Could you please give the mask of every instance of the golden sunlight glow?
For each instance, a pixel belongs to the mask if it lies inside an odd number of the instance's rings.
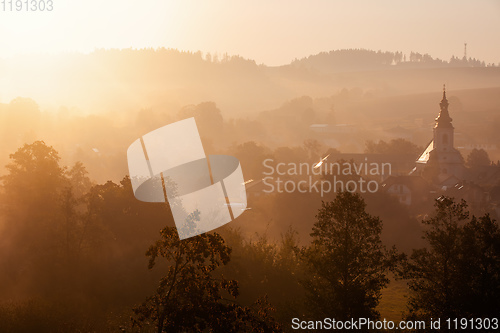
[[[490,62],[499,63],[499,44],[495,42],[496,32],[500,30],[500,4],[495,0],[484,0],[473,2],[440,1],[398,2],[386,0],[377,1],[361,0],[355,2],[315,0],[306,3],[298,0],[278,0],[270,2],[261,0],[232,2],[220,0],[207,1],[191,0],[178,1],[168,0],[156,0],[64,1],[54,0],[54,11],[32,12],[0,11],[0,57],[11,56],[20,53],[90,52],[96,48],[132,48],[157,47],[176,48],[182,50],[236,54],[270,65],[288,64],[293,59],[332,49],[353,48],[410,52],[417,50],[448,60],[453,54],[461,56],[464,42],[469,42],[469,55]]]

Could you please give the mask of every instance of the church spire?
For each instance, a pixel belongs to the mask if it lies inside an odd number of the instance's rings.
[[[436,120],[436,124],[435,127],[453,127],[451,123],[452,119],[449,114],[448,109],[448,105],[449,105],[448,101],[446,97],[446,92],[445,85],[443,85],[443,97],[440,103],[440,112],[438,116],[435,120]]]

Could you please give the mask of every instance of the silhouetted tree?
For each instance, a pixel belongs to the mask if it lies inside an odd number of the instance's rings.
[[[3,186],[5,194],[5,199],[15,207],[19,205],[30,206],[31,204],[34,210],[39,206],[43,206],[48,204],[55,205],[60,191],[63,186],[64,178],[63,169],[59,165],[60,158],[56,150],[52,147],[47,145],[42,141],[36,141],[31,144],[25,144],[14,153],[10,155],[11,162],[6,167],[9,173],[2,177]]]
[[[214,332],[270,332],[279,331],[279,327],[270,314],[271,309],[266,299],[259,299],[253,307],[241,307],[234,302],[234,298],[238,296],[238,283],[234,280],[228,280],[222,276],[218,277],[214,271],[221,265],[225,265],[229,262],[231,250],[225,243],[222,237],[216,233],[206,233],[183,240],[179,239],[176,229],[167,227],[161,230],[161,239],[148,249],[147,254],[150,258],[148,268],[152,269],[159,257],[165,258],[169,265],[166,275],[162,278],[154,295],[150,297],[140,306],[134,309],[135,315],[132,324],[140,326],[150,320],[154,322],[158,332],[199,332],[203,331]],[[199,219],[199,212],[196,211],[188,216],[188,225],[194,225]]]
[[[340,192],[333,202],[324,203],[317,216],[317,221],[314,225],[312,234],[313,240],[312,245],[303,251],[305,261],[309,264],[311,276],[309,281],[304,282],[314,313],[331,316],[341,320],[346,320],[350,318],[378,318],[379,314],[376,308],[381,296],[381,289],[385,287],[389,281],[387,276],[388,270],[393,268],[398,260],[395,250],[388,251],[382,244],[380,237],[382,229],[382,223],[379,218],[371,216],[365,212],[365,203],[359,194],[347,192]]]
[[[61,261],[66,255],[63,250],[65,246],[66,233],[63,224],[63,211],[59,201],[68,182],[64,175],[64,170],[59,165],[59,157],[57,151],[42,141],[37,141],[31,144],[25,144],[14,153],[10,155],[11,162],[6,166],[8,173],[2,177],[3,187],[1,202],[3,203],[1,213],[6,222],[6,226],[3,237],[17,245],[14,254],[4,258],[5,262],[0,262],[0,266],[4,266],[0,271],[7,271],[15,282],[21,275],[38,274],[38,279],[32,281],[36,290],[49,291],[50,287],[54,285],[53,280],[59,278],[59,272]]]
[[[478,218],[473,217],[470,222],[465,225],[461,234],[461,243],[460,250],[462,257],[459,264],[460,272],[464,274],[462,280],[466,285],[462,290],[462,300],[460,303],[464,308],[464,313],[468,314],[472,317],[494,318],[500,311],[500,231],[498,223],[487,214]]]
[[[275,317],[284,325],[288,325],[291,318],[302,312],[304,301],[304,290],[299,281],[302,275],[301,262],[299,258],[297,232],[290,228],[281,237],[281,241],[277,243],[270,241],[266,234],[261,235],[255,240],[245,240],[240,230],[229,229],[222,230],[224,238],[232,248],[231,261],[228,265],[222,268],[223,274],[236,278],[240,287],[238,300],[246,305],[252,304],[257,298],[265,294],[276,309]]]
[[[407,318],[419,319],[442,318],[478,318],[498,315],[500,308],[500,231],[497,223],[487,215],[480,218],[472,217],[469,221],[469,214],[465,200],[457,203],[453,199],[446,197],[441,197],[436,200],[436,211],[434,216],[422,222],[430,228],[424,234],[424,238],[428,243],[428,247],[413,251],[411,256],[404,266],[403,277],[409,279],[409,286],[412,292],[409,299]]]

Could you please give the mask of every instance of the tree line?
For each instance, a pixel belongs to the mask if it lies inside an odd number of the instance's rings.
[[[386,68],[392,65],[406,66],[437,67],[496,67],[496,64],[492,63],[487,64],[483,61],[469,57],[469,58],[453,56],[448,61],[433,57],[427,53],[423,54],[412,51],[407,55],[400,51],[392,52],[388,51],[360,49],[342,49],[340,50],[334,50],[327,52],[323,52],[300,59],[296,59],[290,64],[293,66],[308,66],[325,69],[365,69],[369,68],[378,69]]]

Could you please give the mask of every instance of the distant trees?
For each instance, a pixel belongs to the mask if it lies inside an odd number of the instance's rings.
[[[470,168],[477,168],[482,166],[486,166],[490,165],[490,159],[487,152],[483,149],[478,149],[474,148],[469,154],[466,159],[466,165]]]
[[[1,226],[0,249],[0,321],[1,331],[18,332],[28,330],[35,330],[41,332],[87,330],[93,330],[101,318],[97,319],[86,327],[84,323],[93,312],[81,302],[82,297],[88,297],[90,287],[85,288],[86,283],[82,283],[83,276],[90,281],[90,275],[88,269],[87,253],[98,248],[98,236],[103,231],[98,227],[92,230],[91,219],[87,212],[87,195],[91,184],[83,164],[77,163],[70,169],[59,165],[60,157],[56,150],[42,141],[36,141],[30,144],[25,144],[10,156],[10,163],[6,166],[7,174],[1,178],[0,218]],[[36,318],[50,318],[49,320],[35,324]],[[10,298],[16,302],[4,304]]]
[[[325,69],[350,68],[376,68],[391,65],[395,59],[399,59],[399,53],[397,56],[395,53],[389,52],[375,51],[363,49],[345,49],[341,50],[336,50],[328,52],[324,52],[301,59],[293,61],[291,65],[305,65],[309,67],[313,67]]]
[[[42,141],[36,141],[31,144],[25,144],[14,153],[9,155],[11,162],[6,166],[8,174],[2,177],[4,191],[5,191],[5,200],[15,202],[19,205],[36,204],[48,204],[49,202],[56,203],[58,192],[63,185],[64,179],[64,170],[59,165],[60,158],[56,150],[52,147],[47,145]]]
[[[178,113],[178,119],[183,119],[191,117],[195,118],[201,136],[219,141],[224,139],[224,121],[220,111],[214,102],[204,102],[197,105],[191,105],[183,107]]]
[[[376,308],[381,296],[381,291],[389,281],[387,274],[388,270],[394,268],[397,261],[397,256],[395,250],[388,251],[382,244],[380,237],[382,229],[382,222],[376,217],[370,215],[365,212],[365,204],[360,195],[348,192],[340,192],[333,202],[324,203],[317,216],[317,221],[314,225],[312,234],[313,240],[312,244],[303,250],[304,259],[310,270],[310,275],[304,283],[312,309],[314,314],[327,316],[342,320],[353,318],[379,318]]]
[[[263,163],[263,161],[267,159],[272,157],[271,151],[265,146],[258,144],[253,141],[249,141],[230,148],[229,153],[239,159],[241,165],[245,167],[245,177],[253,179],[261,179],[265,170]]]
[[[391,154],[411,154],[417,157],[422,153],[423,149],[409,141],[401,138],[393,139],[388,142],[381,140],[377,143],[370,140],[365,143],[365,153]]]
[[[486,63],[483,61],[479,60],[475,58],[471,58],[471,57],[467,58],[463,57],[461,58],[454,56],[452,56],[449,62],[450,65],[458,67],[486,67]]]
[[[42,141],[36,141],[31,144],[25,144],[14,153],[10,155],[11,162],[6,166],[8,173],[1,178],[3,185],[2,201],[3,205],[0,213],[5,219],[7,225],[4,236],[17,244],[22,244],[10,258],[6,258],[4,269],[8,270],[14,279],[18,278],[17,274],[29,275],[36,273],[39,277],[37,285],[33,287],[40,292],[50,292],[51,281],[59,281],[73,269],[74,261],[80,251],[81,239],[85,237],[82,227],[82,206],[84,193],[90,188],[90,181],[87,176],[85,168],[78,163],[68,170],[59,165],[59,156],[56,150]]]
[[[319,114],[317,106],[314,99],[309,96],[301,96],[287,101],[277,109],[264,111],[260,112],[256,120],[264,125],[267,133],[265,137],[262,137],[262,141],[269,145],[275,144],[280,145],[288,145],[292,142],[295,143],[301,143],[305,140],[311,138],[310,125],[322,120],[323,116]]]
[[[134,198],[129,178],[125,178],[119,185],[110,182],[100,185],[92,184],[82,163],[77,162],[70,168],[61,166],[58,152],[42,140],[24,145],[11,155],[6,175],[1,177],[0,190],[0,319],[8,311],[15,309],[10,318],[5,319],[14,327],[18,321],[27,321],[38,316],[57,318],[49,322],[60,325],[47,328],[45,324],[36,326],[39,332],[58,331],[76,331],[67,327],[86,321],[85,316],[93,317],[89,331],[102,326],[106,314],[101,308],[132,303],[149,287],[144,283],[147,272],[142,273],[142,254],[159,228],[169,223],[164,205],[147,206]],[[10,298],[23,301],[4,308],[2,302]],[[37,296],[43,300],[43,305],[33,307],[31,303],[37,303]],[[63,320],[59,318],[70,311]],[[51,309],[47,315],[45,308]]]
[[[463,59],[454,56],[448,61],[444,61],[438,58],[434,58],[430,55],[412,51],[407,55],[400,52],[387,52],[362,49],[344,49],[340,50],[335,50],[328,52],[321,52],[315,55],[311,55],[306,58],[296,59],[292,62],[292,65],[299,66],[312,67],[325,70],[330,70],[354,68],[361,69],[370,69],[383,68],[392,65],[407,65],[411,62],[411,65],[419,65],[436,67],[457,66],[465,66],[484,67],[487,65],[482,61],[473,58]]]
[[[270,240],[267,234],[258,235],[255,239],[248,239],[238,230],[228,228],[220,231],[228,245],[232,247],[231,260],[222,270],[223,274],[237,279],[240,293],[237,300],[243,304],[248,305],[253,303],[265,294],[269,301],[276,309],[275,318],[286,327],[290,319],[304,311],[304,290],[300,282],[303,277],[302,263],[298,251],[298,234],[294,229],[289,229],[281,236],[281,240],[277,242]]]
[[[415,250],[403,267],[402,276],[409,280],[409,286],[412,292],[409,297],[407,318],[418,319],[443,318],[491,318],[498,315],[500,308],[500,230],[498,224],[487,215],[477,218],[473,216],[470,220],[465,201],[457,202],[450,198],[440,197],[435,204],[436,210],[434,216],[422,222],[430,228],[424,234],[424,238],[428,243],[428,247]]]
[[[387,52],[362,49],[344,49],[340,50],[334,50],[327,52],[323,52],[300,59],[295,59],[291,65],[301,68],[313,68],[325,71],[330,71],[352,69],[364,70],[386,68],[392,65],[400,66],[425,67],[486,67],[486,62],[473,58],[461,58],[454,56],[448,61],[433,57],[427,53],[423,54],[412,51],[408,54],[404,54],[401,52]],[[487,64],[489,66],[495,64]]]
[[[304,148],[307,153],[310,160],[315,160],[323,157],[319,155],[322,147],[322,144],[318,141],[314,139],[307,139],[309,140],[305,140],[303,144]]]

